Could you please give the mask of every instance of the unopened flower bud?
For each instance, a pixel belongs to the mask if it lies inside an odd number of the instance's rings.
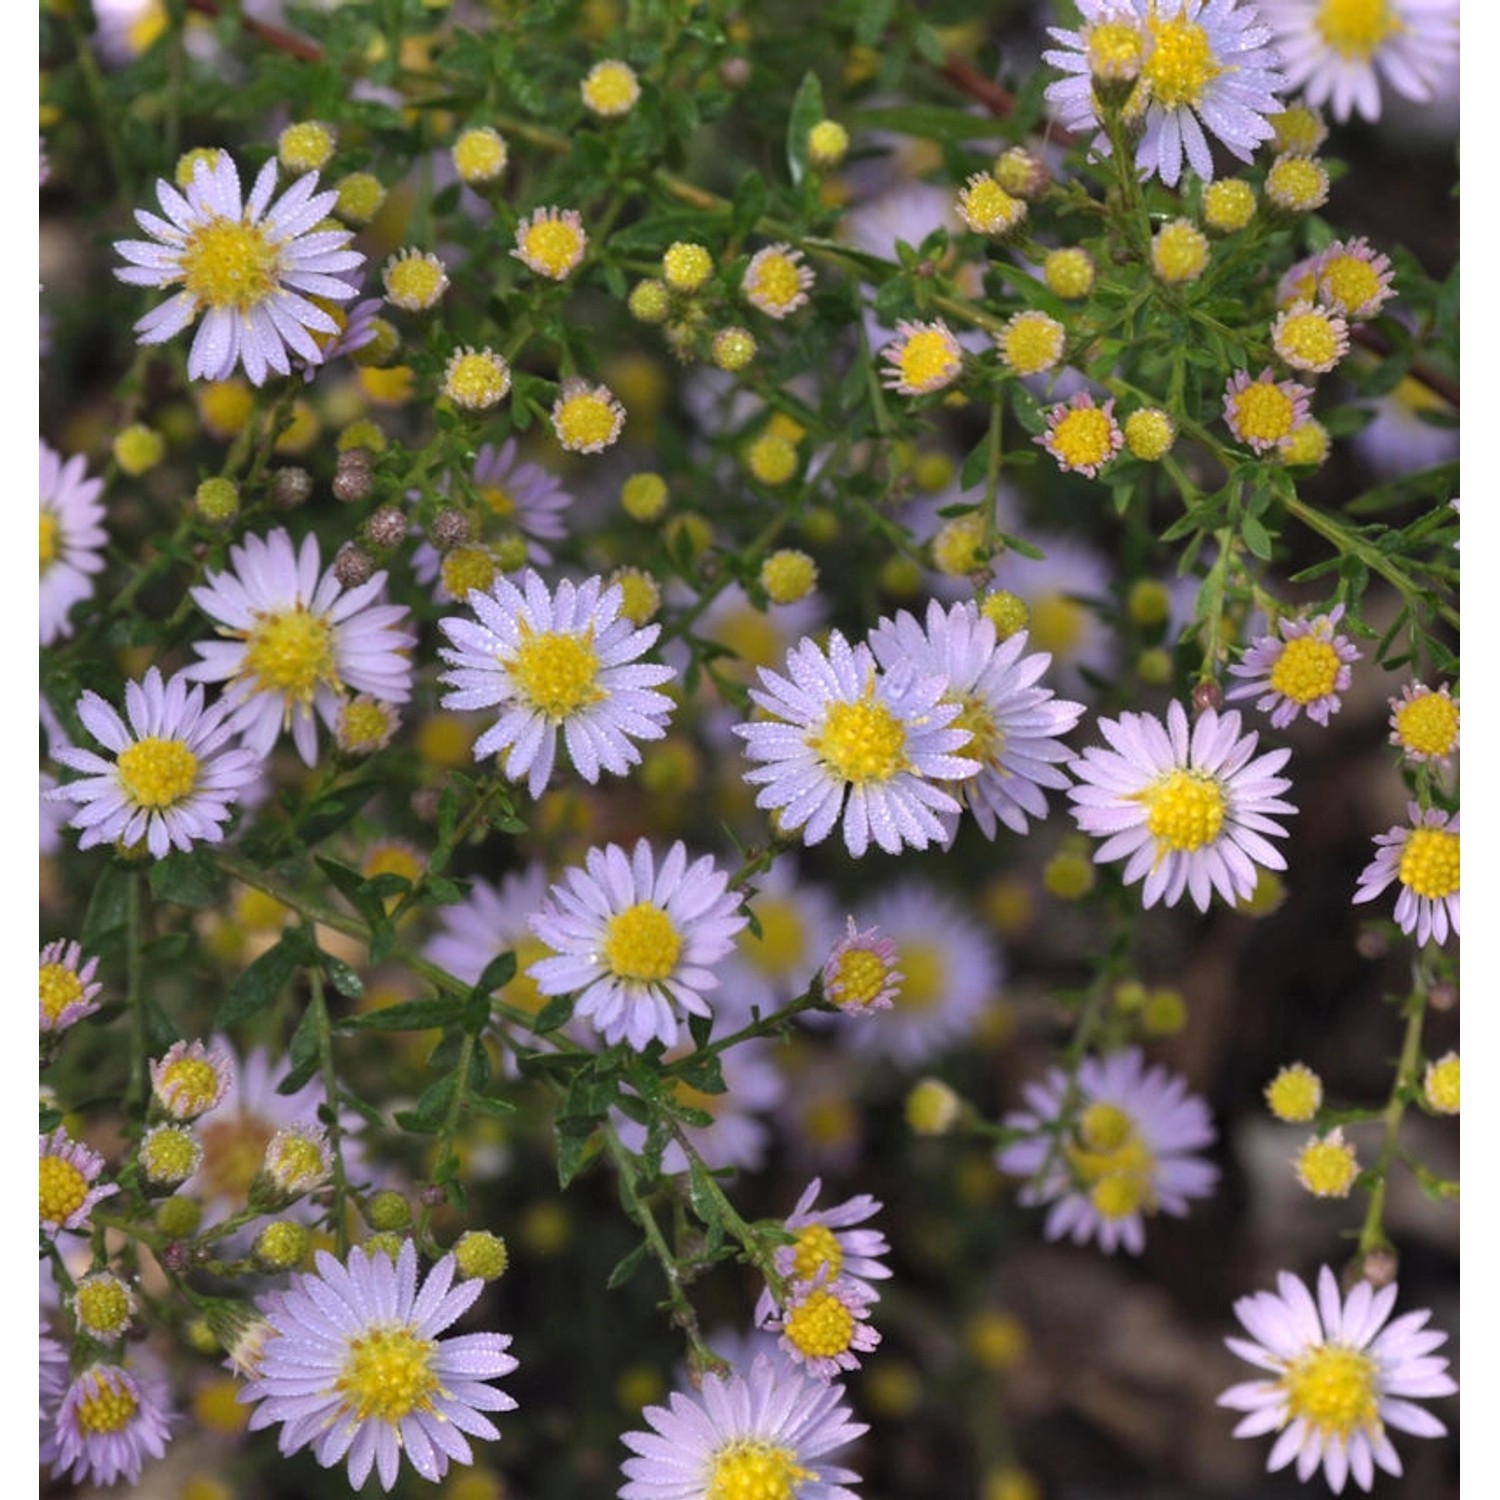
[[[280,509],[294,509],[305,503],[312,493],[313,485],[311,476],[306,469],[296,466],[280,468],[275,474],[271,488],[271,502]]]
[[[353,541],[345,541],[338,550],[333,563],[333,572],[338,581],[347,588],[354,588],[368,581],[375,571],[374,559]]]
[[[1192,694],[1192,702],[1195,712],[1200,713],[1210,709],[1216,710],[1222,707],[1223,695],[1221,685],[1215,679],[1205,678],[1195,684]]]
[[[202,481],[198,486],[194,498],[195,508],[202,519],[214,525],[224,525],[233,521],[239,512],[239,490],[233,482],[225,478],[213,477]]]
[[[263,1227],[255,1239],[252,1253],[259,1266],[268,1272],[273,1273],[288,1271],[299,1265],[305,1258],[311,1242],[310,1233],[305,1226],[289,1220],[278,1220]]]
[[[455,1244],[453,1249],[460,1276],[465,1279],[495,1280],[503,1275],[509,1264],[508,1250],[504,1239],[490,1232],[472,1230],[463,1234]]]
[[[368,499],[373,492],[375,478],[369,466],[346,466],[341,462],[334,475],[331,486],[335,498],[343,503],[358,503]],[[350,450],[357,453],[364,450]]]
[[[365,1216],[372,1229],[379,1231],[395,1231],[408,1227],[412,1220],[411,1206],[404,1195],[395,1190],[380,1190],[371,1196],[365,1207]]]
[[[405,538],[408,528],[407,516],[396,506],[385,505],[380,507],[367,518],[362,529],[365,539],[371,547],[381,550],[394,548]]]
[[[727,88],[733,90],[742,89],[749,81],[751,70],[749,60],[741,56],[732,56],[722,60],[717,69],[719,80]]]
[[[437,550],[442,552],[468,541],[472,535],[472,524],[464,512],[455,507],[446,507],[437,513],[427,527],[427,538]]]

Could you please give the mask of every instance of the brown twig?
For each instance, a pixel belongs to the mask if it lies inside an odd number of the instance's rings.
[[[272,47],[309,62],[320,62],[324,60],[324,49],[314,41],[282,28],[240,14],[241,27]],[[188,10],[216,18],[222,13],[218,0],[186,0]]]

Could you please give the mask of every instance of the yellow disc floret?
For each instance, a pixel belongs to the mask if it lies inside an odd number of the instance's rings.
[[[980,605],[981,613],[995,625],[997,640],[1003,641],[1028,627],[1030,615],[1025,602],[1016,594],[1006,591],[994,591],[985,595]]]
[[[821,730],[806,741],[827,767],[841,779],[858,785],[889,780],[910,767],[906,752],[906,727],[885,704],[875,699],[871,690],[858,700],[829,703]]]
[[[1348,1197],[1359,1170],[1353,1145],[1345,1140],[1341,1129],[1336,1128],[1324,1137],[1310,1139],[1295,1161],[1297,1179],[1314,1197]]]
[[[601,663],[593,644],[592,629],[579,634],[551,631],[535,632],[523,621],[520,627],[521,641],[513,657],[503,663],[513,684],[531,705],[555,721],[566,719],[605,696],[597,684]]]
[[[436,256],[413,249],[407,249],[388,260],[382,274],[387,296],[394,305],[408,311],[420,311],[430,309],[440,300],[448,285],[446,270]]]
[[[471,591],[488,592],[499,570],[493,555],[483,545],[463,545],[453,548],[444,555],[440,568],[440,578],[445,589],[456,599],[465,600]]]
[[[1161,459],[1171,450],[1176,438],[1176,427],[1170,415],[1160,408],[1141,408],[1131,413],[1125,421],[1123,429],[1125,445],[1131,455],[1144,461],[1153,462]]]
[[[1256,203],[1254,191],[1248,183],[1236,178],[1215,180],[1205,188],[1203,198],[1203,219],[1209,227],[1221,233],[1235,232],[1246,227],[1254,216]]]
[[[1232,395],[1230,399],[1233,410],[1232,425],[1238,437],[1252,445],[1268,447],[1276,445],[1291,434],[1297,418],[1297,404],[1278,383],[1258,379]]]
[[[510,370],[504,359],[487,348],[477,352],[471,349],[459,349],[449,358],[442,391],[451,401],[467,410],[480,411],[495,405],[509,392],[511,383]]]
[[[793,603],[806,597],[816,586],[818,575],[817,565],[809,555],[797,549],[780,549],[766,558],[760,570],[760,581],[772,602],[778,604]]]
[[[1330,642],[1315,635],[1304,635],[1287,640],[1268,678],[1270,687],[1288,699],[1302,705],[1308,705],[1334,692],[1343,663],[1336,649]]]
[[[668,489],[665,481],[659,473],[647,471],[632,475],[621,486],[620,497],[622,507],[628,516],[641,523],[649,523],[659,519],[666,508],[668,500]]]
[[[1322,0],[1313,23],[1325,44],[1346,60],[1367,63],[1388,39],[1404,30],[1404,24],[1390,0]]]
[[[335,186],[338,196],[334,212],[347,223],[361,225],[369,223],[381,209],[387,196],[385,187],[374,175],[367,172],[355,172],[342,177]]]
[[[459,176],[469,184],[482,184],[494,181],[503,173],[508,161],[508,146],[501,134],[490,126],[470,128],[462,132],[451,148],[451,157]]]
[[[1438,1113],[1457,1115],[1460,1110],[1460,1060],[1458,1052],[1450,1052],[1440,1059],[1429,1064],[1425,1072],[1423,1082],[1423,1096],[1429,1108]]]
[[[207,1058],[184,1055],[168,1063],[154,1080],[156,1095],[167,1104],[174,1116],[181,1119],[188,1119],[204,1113],[216,1103],[222,1093],[219,1073]]]
[[[1154,44],[1141,70],[1141,75],[1154,100],[1169,109],[1201,104],[1206,86],[1225,70],[1215,56],[1207,31],[1201,24],[1182,18],[1162,20],[1154,15],[1147,23]]]
[[[837,1296],[827,1290],[814,1290],[797,1306],[786,1315],[783,1330],[788,1342],[810,1359],[833,1358],[848,1350],[855,1331],[856,1321],[853,1311]]]
[[[829,1277],[837,1276],[843,1266],[843,1250],[835,1234],[826,1225],[815,1223],[806,1226],[797,1232],[793,1258],[793,1275],[800,1280],[812,1281],[820,1269],[826,1267]]]
[[[326,618],[301,607],[262,615],[248,635],[240,674],[255,678],[258,690],[277,692],[296,702],[310,704],[319,685],[339,682],[334,649],[334,630]]]
[[[691,293],[701,288],[713,271],[713,257],[706,247],[696,242],[673,242],[662,257],[662,278],[666,285],[679,292]]]
[[[1029,212],[1025,201],[1008,193],[993,176],[986,174],[973,174],[959,193],[956,207],[959,216],[970,230],[988,235],[1003,235],[1018,226]]]
[[[73,1419],[81,1433],[89,1437],[102,1437],[122,1432],[136,1415],[138,1404],[125,1382],[122,1373],[107,1367],[95,1367],[80,1378],[79,1386],[88,1388],[80,1395],[73,1409]]]
[[[814,1472],[796,1464],[793,1450],[754,1440],[739,1440],[717,1451],[705,1493],[705,1500],[796,1500],[804,1480],[814,1478]]]
[[[1454,701],[1445,688],[1441,691],[1424,690],[1414,693],[1408,700],[1397,707],[1392,717],[1393,739],[1414,759],[1444,759],[1452,755],[1458,744],[1460,723],[1459,704]]]
[[[279,280],[280,251],[270,240],[264,227],[216,216],[191,229],[178,259],[185,290],[194,297],[199,308],[231,309],[242,314],[264,302]]]
[[[1460,833],[1439,828],[1419,828],[1411,831],[1402,851],[1398,869],[1399,881],[1421,899],[1440,900],[1458,894],[1460,887]]]
[[[1086,297],[1093,287],[1096,273],[1093,259],[1086,250],[1078,247],[1064,247],[1050,252],[1045,259],[1043,270],[1048,287],[1057,295],[1067,300],[1078,300]]]
[[[1333,1343],[1311,1349],[1288,1365],[1278,1383],[1285,1395],[1288,1419],[1306,1424],[1320,1444],[1337,1440],[1344,1445],[1356,1431],[1373,1433],[1382,1432],[1376,1383],[1378,1369],[1374,1358],[1362,1352]]]
[[[1101,409],[1093,407],[1077,407],[1066,411],[1052,432],[1050,445],[1054,453],[1068,468],[1083,469],[1104,464],[1115,451],[1114,437],[1115,428],[1111,418]]]
[[[1304,1064],[1297,1062],[1282,1068],[1266,1087],[1265,1096],[1269,1110],[1276,1119],[1289,1123],[1304,1123],[1314,1118],[1323,1102],[1323,1086],[1320,1077]]]
[[[755,439],[745,450],[745,460],[750,471],[759,482],[770,487],[777,487],[787,482],[795,475],[798,465],[798,454],[795,444],[775,432],[767,431]]]
[[[191,794],[196,784],[199,766],[198,759],[181,740],[146,737],[118,753],[116,773],[122,790],[139,807],[158,809],[172,806]]]
[[[866,947],[853,947],[843,953],[837,962],[832,988],[837,988],[839,1005],[851,1008],[862,1008],[869,1005],[886,990],[891,976],[890,966],[877,953]]]
[[[318,121],[303,121],[287,126],[279,135],[277,143],[279,160],[288,170],[300,173],[321,170],[332,157],[337,142],[333,127]]]
[[[837,121],[825,118],[817,123],[809,130],[807,140],[807,154],[810,162],[821,169],[835,166],[844,158],[851,140],[845,127]]]
[[[1044,313],[1035,310],[1018,313],[1010,319],[996,339],[1003,362],[1018,375],[1028,376],[1044,372],[1053,368],[1062,357],[1065,340],[1065,329],[1061,323]]]
[[[1169,852],[1191,853],[1211,844],[1219,837],[1227,810],[1224,788],[1218,779],[1204,772],[1179,769],[1160,777],[1138,795],[1147,806],[1146,826],[1157,844],[1158,860]]]
[[[75,1313],[80,1329],[96,1338],[112,1340],[120,1336],[128,1326],[134,1311],[134,1300],[126,1284],[112,1274],[106,1272],[86,1277],[78,1286],[75,1301]]]
[[[665,911],[651,902],[642,901],[610,917],[600,951],[608,968],[616,978],[647,983],[664,980],[674,972],[682,951],[683,937]]]
[[[1303,302],[1298,302],[1280,314],[1272,328],[1272,341],[1278,355],[1288,364],[1299,369],[1321,374],[1333,369],[1348,349],[1347,329],[1343,318],[1323,308]]]
[[[1210,249],[1206,236],[1186,219],[1179,218],[1163,226],[1154,236],[1151,249],[1153,268],[1157,277],[1168,284],[1183,284],[1197,280],[1203,273],[1209,261]]]
[[[342,1399],[340,1411],[361,1424],[373,1418],[395,1425],[415,1410],[432,1411],[432,1396],[440,1390],[440,1382],[433,1367],[436,1346],[432,1341],[420,1339],[410,1325],[377,1324],[348,1341],[347,1352],[334,1388]]]
[[[530,221],[523,221],[518,230],[517,254],[532,270],[553,280],[564,280],[582,260],[587,240],[576,212],[561,213],[554,209],[537,211]]]
[[[600,117],[611,118],[625,115],[633,108],[640,95],[640,88],[636,73],[627,63],[619,60],[605,60],[596,64],[580,84],[580,93],[585,106]]]
[[[62,1224],[82,1207],[87,1198],[89,1189],[88,1181],[83,1172],[71,1163],[57,1156],[47,1155],[39,1159],[39,1215],[42,1222]]]
[[[59,549],[60,521],[57,515],[50,510],[42,509],[39,513],[39,575],[43,577],[56,560]]]
[[[1329,178],[1326,169],[1311,157],[1288,154],[1277,158],[1268,172],[1265,183],[1266,196],[1279,207],[1289,212],[1302,213],[1311,211],[1325,204],[1329,193]]]
[[[569,388],[566,384],[552,412],[554,429],[562,448],[581,453],[596,453],[613,444],[618,438],[625,421],[624,408],[605,386]]]
[[[39,1001],[41,1010],[53,1025],[68,1006],[82,1001],[84,994],[84,983],[75,971],[64,964],[54,962],[39,966]]]
[[[135,423],[122,430],[113,440],[112,451],[116,462],[127,475],[138,477],[156,466],[165,454],[165,441],[160,433],[145,424]]]
[[[1086,54],[1092,76],[1097,80],[1109,82],[1134,80],[1139,74],[1146,40],[1135,26],[1123,21],[1107,21],[1088,28],[1085,34]]]

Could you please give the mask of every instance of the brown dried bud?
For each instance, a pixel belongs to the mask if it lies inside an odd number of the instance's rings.
[[[344,503],[359,503],[369,498],[374,489],[374,475],[368,467],[346,467],[341,463],[336,470],[331,486],[335,498]]]
[[[1350,1268],[1355,1281],[1362,1280],[1369,1282],[1377,1291],[1396,1281],[1399,1267],[1398,1257],[1394,1251],[1385,1247],[1376,1247],[1355,1260]]]
[[[1217,680],[1209,678],[1200,680],[1194,687],[1192,694],[1192,702],[1195,713],[1201,713],[1210,709],[1218,710],[1223,704],[1223,691]]]
[[[289,466],[276,471],[271,488],[272,503],[282,509],[294,509],[305,503],[312,493],[313,481],[307,470],[298,466]]]
[[[718,66],[717,72],[720,81],[727,89],[738,90],[744,88],[750,79],[751,69],[748,59],[742,56],[732,56],[722,60]]]
[[[383,550],[395,547],[406,537],[408,527],[407,518],[399,508],[391,505],[384,505],[375,510],[365,521],[363,529],[365,539],[374,548]]]
[[[340,471],[362,469],[367,471],[373,468],[374,458],[369,449],[362,447],[354,447],[340,453],[336,462],[336,469]]]
[[[347,588],[354,588],[368,581],[375,571],[375,563],[368,553],[352,541],[345,541],[338,550],[332,566],[335,577]]]
[[[1389,949],[1389,942],[1385,933],[1375,928],[1364,928],[1358,934],[1354,945],[1359,956],[1368,960],[1374,960],[1384,957]]]
[[[423,787],[414,791],[410,800],[411,811],[418,820],[427,823],[436,822],[442,794],[440,787]]]
[[[173,1274],[181,1274],[187,1270],[191,1262],[190,1247],[185,1241],[172,1241],[167,1244],[160,1253],[162,1267]]]
[[[424,1206],[430,1208],[441,1207],[447,1200],[445,1191],[441,1185],[435,1184],[429,1184],[420,1190],[418,1195],[420,1203]]]
[[[432,545],[441,553],[470,540],[473,529],[469,518],[457,507],[446,507],[437,513],[427,527],[427,536]]]
[[[1458,1001],[1457,987],[1450,982],[1442,981],[1433,984],[1428,994],[1428,1004],[1432,1009],[1442,1012],[1452,1011]]]

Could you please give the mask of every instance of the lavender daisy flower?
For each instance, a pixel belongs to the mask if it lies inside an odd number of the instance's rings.
[[[1141,1050],[1133,1048],[1103,1058],[1085,1057],[1073,1083],[1063,1069],[1051,1069],[1041,1083],[1028,1084],[1023,1091],[1029,1109],[1008,1114],[1002,1124],[1027,1136],[997,1153],[996,1163],[1001,1172],[1030,1179],[1018,1197],[1024,1205],[1052,1204],[1043,1231],[1049,1240],[1067,1236],[1080,1245],[1094,1239],[1110,1255],[1120,1246],[1137,1255],[1144,1249],[1144,1218],[1162,1212],[1181,1218],[1189,1212],[1189,1200],[1210,1196],[1219,1176],[1218,1169],[1195,1154],[1216,1139],[1206,1103],[1188,1092],[1184,1080],[1159,1066],[1146,1068]]]
[[[882,1258],[891,1252],[886,1236],[878,1230],[857,1227],[881,1212],[882,1204],[865,1193],[836,1206],[816,1211],[813,1206],[822,1189],[820,1178],[812,1179],[781,1227],[796,1236],[795,1244],[778,1246],[774,1253],[775,1268],[784,1278],[811,1282],[825,1267],[829,1275],[861,1283],[888,1278],[893,1274]],[[755,1309],[754,1321],[761,1326],[775,1314],[775,1301],[769,1287],[763,1291]]]
[[[159,179],[156,194],[167,219],[139,209],[135,218],[152,240],[116,242],[115,248],[130,265],[114,273],[122,282],[151,287],[183,286],[181,290],[134,325],[140,344],[164,343],[202,315],[187,361],[190,378],[226,380],[241,363],[252,384],[262,385],[269,371],[290,374],[289,350],[315,366],[325,358],[313,333],[339,334],[339,324],[308,298],[347,301],[356,294],[345,274],[363,265],[363,255],[346,247],[353,236],[347,229],[313,230],[336,205],[336,191],[316,192],[318,173],[303,175],[272,205],[278,174],[274,159],[262,167],[247,199],[243,197],[238,172],[227,151],[219,151],[213,161],[197,160],[186,195]]]
[[[801,831],[807,845],[822,842],[842,816],[845,844],[855,858],[864,855],[872,838],[888,853],[947,841],[941,817],[959,812],[957,799],[935,782],[959,780],[977,774],[979,762],[958,754],[973,736],[952,726],[961,706],[941,701],[947,682],[940,676],[921,678],[910,670],[882,675],[868,645],[851,647],[837,629],[830,634],[827,653],[807,637],[786,657],[787,677],[760,668],[761,689],[751,688],[750,698],[768,715],[768,720],[733,726],[751,761],[766,762],[745,773],[748,783],[762,785],[755,805],[777,810],[780,828]]]
[[[108,539],[102,525],[106,510],[99,498],[103,488],[103,480],[86,478],[85,459],[78,454],[67,460],[39,439],[39,592],[40,644],[45,647],[74,632],[68,617],[73,607],[93,594],[91,576],[104,570],[103,549]]]
[[[1449,1396],[1458,1391],[1445,1357],[1434,1354],[1448,1334],[1425,1327],[1432,1313],[1424,1308],[1388,1322],[1399,1292],[1395,1283],[1378,1290],[1361,1280],[1343,1297],[1332,1269],[1320,1268],[1316,1297],[1298,1277],[1286,1271],[1278,1274],[1278,1292],[1259,1292],[1235,1302],[1235,1314],[1252,1338],[1225,1338],[1230,1351],[1271,1375],[1232,1386],[1218,1397],[1218,1404],[1247,1414],[1233,1430],[1237,1438],[1278,1432],[1266,1468],[1275,1472],[1296,1460],[1298,1478],[1306,1483],[1321,1468],[1332,1491],[1341,1493],[1349,1476],[1366,1492],[1372,1488],[1376,1468],[1399,1477],[1403,1468],[1386,1428],[1424,1437],[1442,1437],[1446,1427],[1411,1399]]]
[[[319,1464],[328,1469],[347,1459],[348,1483],[361,1489],[373,1466],[387,1492],[395,1485],[403,1452],[421,1477],[433,1483],[445,1477],[450,1461],[470,1465],[474,1457],[464,1434],[495,1441],[501,1434],[482,1412],[514,1410],[515,1400],[486,1382],[513,1372],[518,1361],[506,1353],[510,1336],[486,1333],[439,1338],[477,1299],[486,1284],[478,1278],[453,1284],[456,1263],[452,1254],[442,1257],[419,1285],[415,1245],[407,1239],[394,1266],[386,1253],[353,1248],[345,1265],[323,1250],[316,1255],[317,1272],[294,1275],[290,1289],[261,1297],[257,1303],[273,1329],[261,1347],[256,1373],[240,1398],[257,1404],[248,1424],[253,1430],[282,1423],[278,1447],[284,1456],[310,1445]]]
[[[381,570],[360,586],[346,590],[331,568],[320,573],[319,541],[310,533],[295,551],[289,532],[279,528],[264,538],[251,535],[230,549],[230,571],[209,573],[206,585],[191,589],[191,597],[228,640],[194,643],[201,660],[184,669],[184,675],[195,680],[227,682],[224,697],[231,710],[231,726],[258,756],[268,755],[279,734],[289,726],[299,755],[308,766],[317,760],[317,719],[335,731],[340,709],[348,692],[365,692],[386,703],[404,703],[410,697],[412,632],[400,623],[409,614],[405,606],[376,603],[388,576]]]
[[[1283,448],[1290,437],[1308,421],[1311,392],[1307,387],[1291,380],[1275,381],[1269,366],[1253,381],[1245,370],[1237,371],[1226,383],[1223,400],[1224,420],[1236,438],[1258,453]]]
[[[1458,752],[1460,736],[1460,704],[1452,697],[1449,685],[1443,684],[1434,690],[1419,682],[1409,682],[1403,686],[1400,696],[1389,699],[1390,717],[1390,743],[1400,748],[1406,761],[1446,766]]]
[[[64,1127],[58,1126],[49,1136],[39,1136],[39,1219],[42,1230],[53,1235],[63,1231],[81,1232],[87,1229],[90,1213],[95,1204],[119,1191],[114,1183],[98,1184],[97,1180],[105,1165],[104,1158],[87,1146],[70,1138]]]
[[[460,903],[442,908],[438,914],[441,930],[424,944],[422,955],[465,984],[475,985],[490,962],[506,951],[515,952],[517,971],[512,980],[496,992],[496,997],[510,1005],[535,1014],[546,1000],[529,971],[534,962],[552,954],[550,947],[530,931],[529,918],[544,906],[548,887],[547,870],[538,862],[521,871],[508,873],[497,887],[479,876],[471,880],[469,893]]]
[[[103,987],[93,978],[98,966],[98,957],[92,957],[80,967],[82,950],[78,942],[59,939],[39,951],[39,1031],[43,1033],[60,1033],[99,1009],[93,999]]]
[[[547,904],[530,919],[531,930],[556,954],[533,963],[528,970],[544,996],[580,992],[574,1016],[589,1020],[610,1046],[623,1041],[642,1050],[655,1038],[670,1048],[678,1038],[678,1011],[701,1016],[712,1014],[703,994],[720,983],[711,966],[732,949],[734,936],[746,923],[738,894],[727,890],[728,875],[707,855],[688,865],[685,844],[676,841],[658,867],[650,843],[643,837],[629,856],[617,844],[587,851],[585,869],[571,868],[550,891]]]
[[[822,970],[824,997],[846,1014],[866,1015],[891,1009],[904,981],[896,944],[876,926],[860,930],[852,916],[847,918],[847,933],[832,948]]]
[[[954,604],[946,613],[936,600],[929,602],[925,629],[912,614],[901,610],[893,621],[883,618],[869,636],[870,648],[884,670],[891,672],[907,662],[919,676],[941,675],[949,682],[943,701],[960,705],[952,727],[969,730],[972,739],[962,750],[981,765],[977,774],[956,784],[955,790],[987,838],[994,839],[998,821],[1021,835],[1028,831],[1027,815],[1044,818],[1048,807],[1041,787],[1067,788],[1069,779],[1054,766],[1073,757],[1056,737],[1074,729],[1084,711],[1082,704],[1055,699],[1052,690],[1035,686],[1052,661],[1046,653],[1024,654],[1028,637],[1024,631],[997,643],[994,624],[971,603]],[[959,820],[951,815],[945,821],[950,842]]]
[[[1401,886],[1393,915],[1404,933],[1414,934],[1419,947],[1431,940],[1441,944],[1460,931],[1460,815],[1435,808],[1423,809],[1415,801],[1408,805],[1408,826],[1393,828],[1374,839],[1378,854],[1360,875],[1354,903],[1370,902],[1395,880]]]
[[[530,795],[540,797],[554,766],[559,729],[575,769],[592,785],[603,771],[622,776],[641,758],[633,740],[663,738],[672,700],[653,689],[674,676],[670,667],[637,662],[660,633],[655,624],[639,630],[621,615],[623,591],[595,576],[578,585],[564,579],[551,594],[539,576],[528,570],[519,587],[499,578],[488,592],[470,591],[468,602],[479,621],[447,616],[438,623],[453,645],[439,652],[452,668],[440,680],[454,689],[442,698],[442,707],[460,709],[500,708],[499,717],[472,747],[477,761],[506,750],[504,773],[514,781],[526,777]]]
[[[162,1457],[169,1435],[170,1414],[164,1385],[122,1365],[95,1363],[70,1383],[57,1411],[50,1443],[46,1445],[55,1471],[70,1471],[68,1477],[76,1484],[112,1485],[121,1479],[134,1486],[140,1479],[145,1459]]]
[[[1258,735],[1241,733],[1240,713],[1205,710],[1191,727],[1181,703],[1172,702],[1165,725],[1153,715],[1123,712],[1118,720],[1100,718],[1097,725],[1112,748],[1090,747],[1069,768],[1081,784],[1069,790],[1074,818],[1085,833],[1105,837],[1094,857],[1096,863],[1125,858],[1124,882],[1144,879],[1143,902],[1148,909],[1159,900],[1174,906],[1187,892],[1201,912],[1207,910],[1214,889],[1230,904],[1251,897],[1257,881],[1256,865],[1282,871],[1286,860],[1267,838],[1285,836],[1285,829],[1269,815],[1294,813],[1296,809],[1279,797],[1292,783],[1276,774],[1291,756],[1285,747],[1254,759]]]
[[[342,356],[351,355],[373,342],[377,335],[376,321],[384,304],[384,298],[367,298],[357,302],[346,312],[326,299],[317,299],[317,305],[335,324],[336,332],[316,338],[322,357],[320,362],[298,361],[305,383],[311,383],[321,367]],[[356,295],[358,287],[350,286],[348,297]]]
[[[824,1263],[809,1280],[792,1283],[784,1309],[773,1310],[762,1326],[781,1335],[780,1345],[790,1359],[804,1367],[813,1378],[822,1381],[832,1380],[842,1371],[860,1368],[860,1355],[872,1351],[880,1342],[880,1333],[868,1323],[870,1305],[878,1298],[868,1283],[837,1275]]]
[[[118,843],[128,848],[144,843],[154,858],[163,859],[172,848],[187,852],[197,842],[221,843],[232,805],[260,772],[261,754],[231,742],[230,705],[222,698],[205,709],[203,686],[188,687],[188,672],[179,672],[165,682],[153,666],[141,683],[127,682],[125,696],[127,723],[110,704],[93,691],[85,691],[77,705],[79,720],[110,756],[72,747],[59,748],[54,758],[85,776],[55,788],[49,797],[78,805],[69,826],[81,830],[79,848]]]
[[[172,1045],[162,1057],[151,1062],[150,1075],[155,1099],[171,1118],[180,1121],[194,1120],[223,1103],[229,1091],[231,1079],[231,1058],[222,1046],[206,1046],[200,1039],[190,1043],[179,1041]]]
[[[1229,668],[1229,675],[1248,679],[1230,688],[1224,697],[1230,701],[1258,696],[1255,707],[1270,714],[1273,727],[1286,728],[1304,710],[1311,721],[1326,726],[1331,714],[1340,711],[1341,696],[1351,684],[1351,664],[1362,657],[1357,647],[1335,629],[1345,610],[1340,603],[1331,612],[1308,619],[1282,618],[1277,625],[1278,634],[1258,637],[1246,652],[1242,662]]]
[[[868,1430],[865,1424],[851,1422],[842,1385],[813,1381],[796,1369],[757,1356],[748,1375],[705,1375],[701,1389],[691,1394],[672,1392],[668,1406],[647,1406],[642,1414],[650,1430],[624,1433],[622,1439],[633,1455],[621,1465],[627,1481],[619,1490],[620,1500],[714,1500],[725,1495],[795,1493],[797,1500],[859,1500],[847,1484],[859,1482],[856,1473],[829,1464],[826,1458]]]

